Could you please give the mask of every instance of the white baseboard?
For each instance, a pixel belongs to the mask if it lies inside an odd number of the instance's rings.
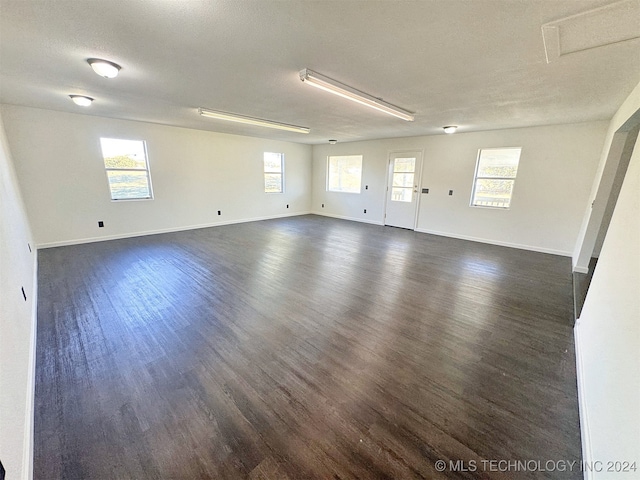
[[[435,231],[426,229],[416,228],[415,231],[417,232],[466,240],[482,243],[508,247],[557,255],[570,257],[573,252],[547,248],[499,241],[495,240],[463,235],[454,234],[446,232]],[[334,218],[371,224],[380,225],[384,225],[383,221],[370,220],[327,213],[319,211],[313,211],[312,214]]]
[[[318,211],[311,212],[311,214],[328,217],[351,221],[377,225],[383,225],[383,222],[379,221],[365,219],[354,217],[343,216],[343,215],[330,214]]]
[[[588,417],[588,412],[586,399],[584,393],[584,367],[581,352],[580,329],[580,320],[578,319],[574,328],[574,336],[576,364],[577,382],[581,437],[582,447],[583,464],[590,465],[594,460],[592,455]],[[591,480],[592,476],[590,468],[584,468],[584,480]]]
[[[33,252],[34,257],[33,280],[31,306],[31,335],[29,349],[29,359],[27,385],[27,393],[25,413],[25,433],[23,439],[23,453],[22,476],[23,480],[29,480],[33,478],[34,431],[35,400],[36,360],[37,320],[37,309],[38,287],[37,277],[38,273],[38,263],[37,248]]]
[[[38,244],[37,248],[41,249],[119,239],[158,234],[175,232],[219,226],[288,217],[311,214],[345,220],[377,225],[385,225],[382,221],[376,220],[372,220],[327,213],[319,211],[305,211],[300,212],[259,217],[248,218],[226,221],[213,222],[211,223],[168,228],[145,231],[68,240],[63,241]],[[462,235],[417,228],[416,232],[424,233],[496,245],[564,256],[572,256],[571,252],[513,243]],[[578,267],[574,267],[574,271],[585,273]]]
[[[489,244],[538,252],[570,257],[572,252],[535,246],[514,243],[476,237],[445,232],[434,231],[426,229],[418,228],[414,230],[418,232],[441,236],[466,240],[482,243]]]
[[[36,248],[41,249],[65,246],[128,238],[151,235],[183,231],[235,224],[297,216],[306,215],[313,213],[305,210],[305,212],[299,212],[260,217],[248,218],[233,220],[215,222],[204,224],[193,225],[167,228],[113,235],[108,235],[97,237],[93,237],[38,244]]]

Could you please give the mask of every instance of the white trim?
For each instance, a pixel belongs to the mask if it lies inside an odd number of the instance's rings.
[[[269,152],[265,151],[263,154],[263,181],[265,190],[264,193],[268,195],[275,194],[285,194],[285,187],[284,183],[285,179],[285,174],[284,169],[285,165],[284,153],[273,152]],[[280,172],[269,172],[265,171],[265,154],[278,155],[280,159]],[[266,189],[265,176],[268,174],[280,174],[280,191],[276,192],[267,192]]]
[[[25,422],[23,444],[23,462],[22,467],[23,479],[28,480],[33,478],[34,431],[35,399],[35,381],[37,326],[37,309],[38,287],[37,279],[38,269],[38,264],[37,249],[33,249],[34,261],[32,285],[31,314],[31,335],[29,349],[29,359],[27,383],[27,390],[25,414],[26,417]]]
[[[482,238],[445,232],[434,231],[426,229],[416,228],[415,231],[417,232],[460,239],[489,244],[538,252],[571,257],[572,252],[536,246],[527,245]]]
[[[542,25],[542,34],[546,57],[546,62],[549,63],[564,56],[610,45],[613,45],[638,38],[640,38],[635,32],[618,38],[600,42],[593,45],[584,45],[579,48],[569,49],[564,49],[561,40],[563,33],[567,35],[567,26],[574,31],[580,31],[587,27],[589,22],[585,22],[585,17],[593,21],[595,17],[599,24],[606,25],[616,20],[621,12],[614,10],[623,4],[632,2],[634,0],[621,0],[612,3],[552,21]],[[631,8],[627,9],[628,15],[632,15],[636,14]],[[576,40],[569,32],[569,43]]]
[[[105,171],[111,199],[112,202],[114,202],[148,200],[154,200],[152,184],[150,172],[149,158],[146,140],[134,139],[127,139],[107,137],[100,137],[100,147],[103,160],[103,164],[105,159],[102,140],[112,140],[136,142],[142,143],[145,159],[145,169],[139,169],[115,168],[109,168],[105,166]],[[146,175],[149,193],[149,197],[119,198],[113,198],[113,193],[108,172],[111,171],[144,171]]]
[[[593,461],[593,456],[591,447],[590,432],[589,428],[587,403],[584,391],[584,367],[581,353],[579,328],[580,324],[578,319],[574,328],[574,336],[577,380],[578,400],[579,405],[580,425],[582,448],[583,465],[590,465]],[[591,480],[592,476],[590,469],[584,468],[584,480]]]
[[[175,232],[214,227],[218,226],[243,223],[273,219],[311,214],[313,212],[307,211],[290,213],[267,216],[215,222],[204,224],[176,227],[129,233],[85,238],[38,244],[36,248],[41,249],[81,244],[120,239]]]
[[[480,148],[478,151],[474,173],[473,182],[471,189],[471,194],[469,202],[469,206],[473,208],[484,208],[498,210],[509,210],[513,199],[513,194],[517,177],[517,171],[522,154],[523,147],[488,147],[486,148]],[[491,150],[519,150],[518,160],[516,167],[516,175],[512,177],[499,177],[479,176],[478,174],[483,151],[488,151]],[[475,204],[476,187],[479,179],[505,180],[509,180],[513,182],[511,192],[509,198],[509,205],[505,207],[488,205],[483,205]]]
[[[589,268],[576,265],[573,268],[573,272],[578,273],[586,274],[589,272]]]
[[[358,195],[362,194],[362,181],[364,169],[364,154],[360,153],[354,154],[328,155],[326,165],[326,192],[329,193],[358,194]],[[360,187],[358,191],[352,191],[334,190],[330,189],[330,159],[333,157],[360,157]]]
[[[416,158],[420,158],[420,172],[414,172],[414,181],[417,177],[417,191],[416,200],[412,230],[416,230],[418,223],[422,194],[422,181],[424,161],[424,149],[415,149],[413,150],[393,150],[388,152],[387,159],[386,187],[384,191],[384,215],[382,224],[386,226],[387,212],[389,203],[389,199],[391,195],[393,172],[392,156],[397,155],[412,155],[417,153]]]
[[[311,214],[328,217],[351,221],[377,225],[383,226],[383,222],[374,220],[363,219],[354,217],[343,216],[343,215],[330,214],[322,212],[318,212],[314,211],[315,212],[310,212]]]

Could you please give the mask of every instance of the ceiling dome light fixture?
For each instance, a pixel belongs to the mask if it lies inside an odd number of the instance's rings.
[[[444,126],[443,128],[444,132],[448,134],[452,134],[455,133],[458,127],[456,126]]]
[[[69,96],[75,104],[80,106],[87,107],[91,105],[94,99],[90,97],[81,95],[69,95]]]
[[[113,78],[117,76],[121,67],[113,62],[108,61],[94,58],[87,59],[87,61],[95,72],[95,73],[106,78]]]

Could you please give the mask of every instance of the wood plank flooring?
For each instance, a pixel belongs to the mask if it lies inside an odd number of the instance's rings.
[[[427,479],[583,478],[580,471],[494,471],[482,460],[581,460],[572,328],[572,283],[570,259],[561,257],[310,215],[43,250],[39,251],[39,284],[34,479]],[[476,461],[476,471],[436,471],[436,461],[463,461],[466,470]]]
[[[588,271],[586,274],[575,272],[573,272],[573,285],[574,307],[574,318],[577,320],[580,316],[582,309],[584,305],[590,284],[594,274],[598,258],[592,257],[589,263]]]

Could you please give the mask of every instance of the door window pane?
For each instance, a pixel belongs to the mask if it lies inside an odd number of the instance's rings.
[[[394,161],[394,172],[415,172],[415,166],[416,158],[396,158]]]
[[[392,190],[391,201],[407,202],[411,202],[412,198],[413,188],[403,188],[393,187]]]
[[[413,194],[415,174],[416,158],[395,158],[393,164],[391,201],[404,202],[412,202],[413,198]]]
[[[414,173],[393,173],[393,187],[399,186],[404,187],[413,187],[414,181]]]

